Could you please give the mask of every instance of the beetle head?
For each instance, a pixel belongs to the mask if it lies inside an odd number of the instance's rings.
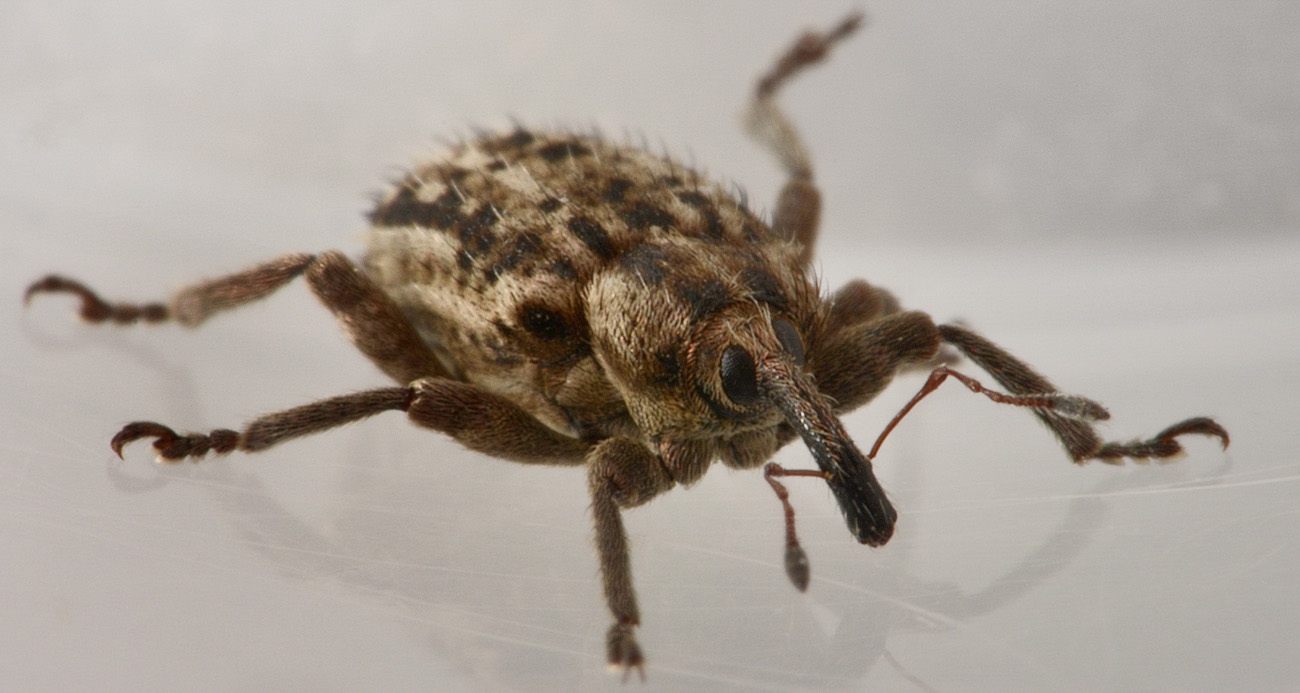
[[[626,404],[636,426],[658,451],[676,482],[691,483],[718,457],[731,466],[751,468],[768,461],[777,448],[797,435],[804,440],[835,494],[853,534],[863,543],[883,544],[891,534],[896,514],[873,476],[870,463],[850,439],[808,371],[826,309],[815,288],[791,263],[752,264],[753,258],[705,257],[666,244],[631,249],[622,263],[594,276],[585,300],[594,354]]]

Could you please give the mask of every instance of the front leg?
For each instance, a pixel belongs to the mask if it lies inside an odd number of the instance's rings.
[[[831,324],[823,338],[809,357],[809,363],[821,393],[832,398],[838,413],[850,411],[871,400],[885,388],[900,370],[932,360],[940,351],[941,336],[930,317],[922,312],[907,311],[892,313],[874,320],[848,321],[844,324]]]
[[[1109,413],[1099,404],[1083,397],[1061,393],[1050,381],[1000,347],[964,327],[953,325],[935,325],[925,313],[901,311],[861,325],[833,326],[822,347],[810,359],[821,391],[835,399],[837,411],[848,411],[874,398],[898,370],[929,361],[938,353],[940,339],[992,375],[1010,394],[990,390],[974,379],[943,366],[935,367],[925,385],[883,430],[867,457],[874,458],[885,438],[914,406],[951,376],[973,391],[994,401],[1030,409],[1049,427],[1075,462],[1082,463],[1092,459],[1115,464],[1127,459],[1168,459],[1183,453],[1178,438],[1192,433],[1217,438],[1226,449],[1230,435],[1220,424],[1206,417],[1195,417],[1170,425],[1150,439],[1123,443],[1106,441],[1093,429],[1093,422],[1109,419]]]
[[[660,463],[646,446],[634,440],[623,438],[609,438],[594,446],[589,453],[589,486],[592,498],[592,508],[603,588],[613,620],[606,637],[607,663],[613,669],[622,669],[625,681],[634,667],[644,681],[644,657],[634,635],[634,628],[641,624],[632,579],[628,544],[619,509],[639,505],[672,487],[673,483]]]
[[[112,447],[120,456],[123,445],[140,438],[155,438],[153,446],[164,461],[203,457],[210,451],[223,454],[237,449],[253,453],[286,440],[315,433],[387,411],[405,411],[413,423],[446,433],[470,449],[517,462],[572,465],[586,463],[604,594],[614,621],[607,634],[607,658],[610,666],[624,670],[625,678],[634,667],[644,678],[644,658],[632,630],[641,623],[632,582],[627,539],[619,508],[637,506],[674,486],[663,465],[644,444],[627,438],[610,438],[594,445],[551,430],[511,402],[471,384],[438,378],[425,378],[406,387],[379,388],[324,400],[257,418],[240,431],[218,429],[206,434],[178,434],[171,428],[152,422],[129,423],[113,440]]]
[[[941,325],[938,329],[946,342],[958,348],[962,354],[981,367],[1010,392],[1027,400],[1044,393],[1055,396],[1055,402],[1049,406],[1030,404],[1036,414],[1054,433],[1076,463],[1082,463],[1093,459],[1112,464],[1119,464],[1125,460],[1169,459],[1182,454],[1183,449],[1177,438],[1184,435],[1195,434],[1218,438],[1225,450],[1230,442],[1228,431],[1209,417],[1195,417],[1170,425],[1149,439],[1126,442],[1104,441],[1092,428],[1091,422],[1110,418],[1104,408],[1081,397],[1060,394],[1052,383],[1006,351],[979,335],[961,326]],[[913,403],[934,388],[919,391]],[[968,382],[966,387],[979,391]],[[895,420],[906,413],[906,407]]]

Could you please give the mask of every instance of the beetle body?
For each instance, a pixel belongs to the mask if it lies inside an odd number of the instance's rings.
[[[732,404],[715,376],[722,349],[713,335],[779,319],[795,327],[800,343],[818,345],[829,308],[798,262],[800,249],[715,183],[672,160],[586,136],[537,134],[520,129],[462,144],[440,160],[420,167],[395,186],[374,210],[365,268],[455,375],[509,398],[558,432],[587,440],[634,432],[650,444],[692,440],[733,465],[753,468],[771,458],[783,419],[774,410],[758,415]],[[693,482],[705,469],[697,462],[691,469],[671,470],[677,482]]]

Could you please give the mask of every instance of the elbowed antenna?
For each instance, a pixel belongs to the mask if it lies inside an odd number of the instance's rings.
[[[874,475],[871,463],[856,447],[824,398],[805,374],[786,357],[771,355],[760,360],[757,366],[757,379],[761,394],[782,412],[787,422],[798,431],[823,473],[837,500],[852,534],[862,543],[874,546],[884,545],[892,536],[897,514]]]

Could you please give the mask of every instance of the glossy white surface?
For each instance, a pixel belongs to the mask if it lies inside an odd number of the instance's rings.
[[[141,444],[116,461],[106,442],[124,422],[145,417],[193,430],[236,425],[257,413],[386,383],[299,285],[201,328],[92,328],[74,322],[70,298],[43,297],[24,311],[17,300],[28,281],[57,269],[121,299],[162,298],[173,286],[296,250],[358,249],[366,194],[436,139],[509,120],[624,129],[746,186],[756,207],[766,207],[781,178],[734,126],[748,81],[800,26],[836,19],[842,4],[654,10],[615,6],[439,8],[439,3],[387,3],[368,8],[291,4],[14,2],[0,9],[0,160],[0,392],[0,689],[590,690],[619,688],[601,662],[605,624],[580,470],[521,467],[475,455],[390,415],[260,454],[159,467]],[[873,2],[874,25],[789,93],[827,189],[820,264],[828,287],[862,275],[941,319],[960,318],[1038,367],[1062,387],[1098,398],[1113,411],[1107,435],[1129,439],[1196,413],[1216,416],[1234,435],[1229,451],[1191,438],[1187,457],[1171,465],[1074,468],[1032,418],[946,385],[903,423],[876,464],[903,517],[893,542],[875,551],[854,544],[823,487],[794,481],[792,491],[815,579],[807,595],[796,594],[781,571],[781,509],[759,474],[718,471],[627,515],[650,674],[646,690],[1277,690],[1299,682],[1300,446],[1294,432],[1300,392],[1300,187],[1294,10],[1275,5],[1151,4],[1029,11],[1034,4],[979,6]],[[921,382],[912,375],[845,422],[865,446]],[[797,444],[780,453],[784,465],[811,464]]]

